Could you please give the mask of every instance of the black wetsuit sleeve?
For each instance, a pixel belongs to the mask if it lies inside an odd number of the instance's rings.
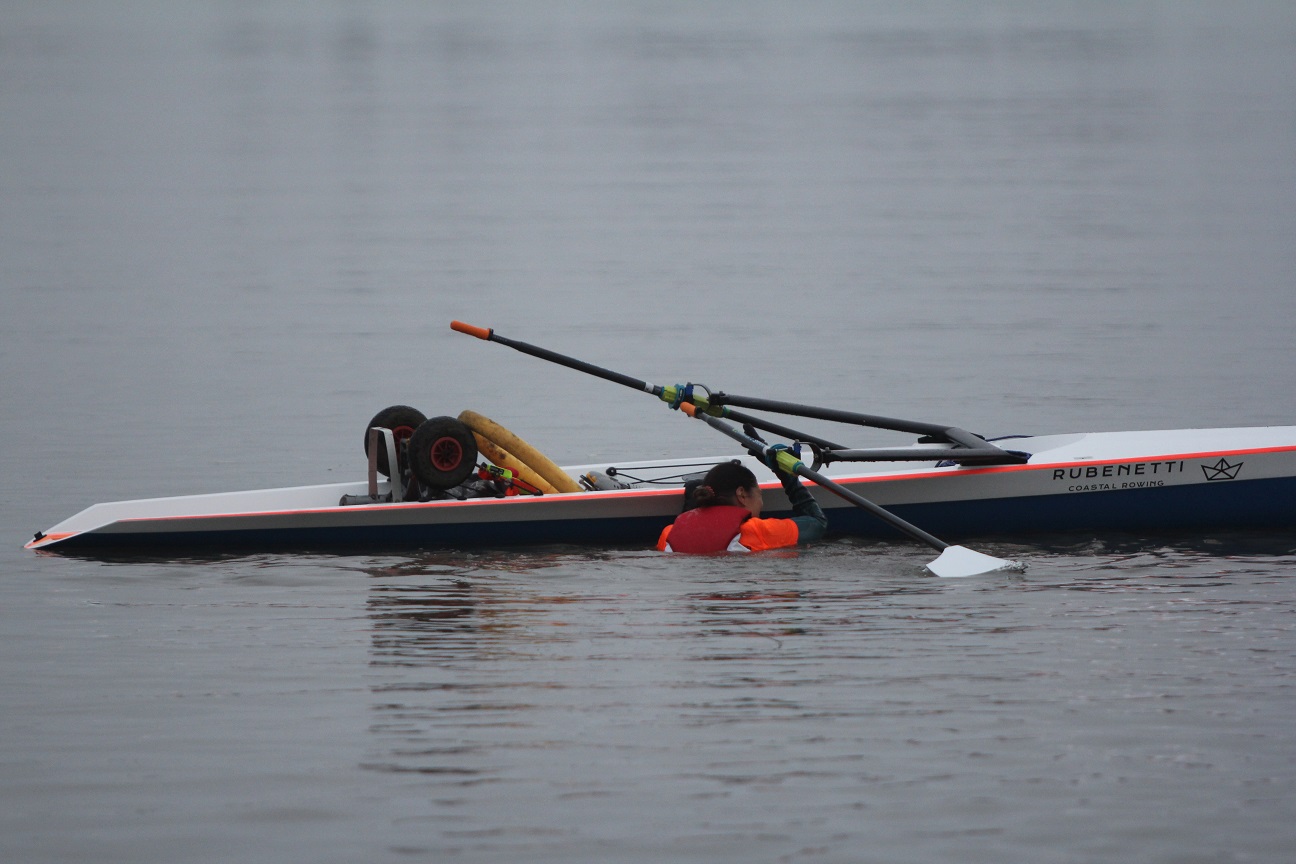
[[[784,474],[780,472],[780,479],[785,493],[791,504],[794,515],[793,520],[798,526],[798,546],[822,539],[827,530],[827,519],[817,501],[809,491],[803,486],[795,475]]]

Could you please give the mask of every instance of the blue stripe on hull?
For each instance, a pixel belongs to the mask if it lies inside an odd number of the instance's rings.
[[[1296,530],[1296,477],[1155,488],[896,506],[889,510],[941,538],[950,540],[989,535],[1024,535],[1032,533],[1115,532],[1254,529]],[[592,545],[628,544],[651,548],[668,520],[660,517],[629,517],[592,520],[558,520],[462,525],[345,526],[204,532],[86,534],[68,538],[49,551],[110,550],[136,553],[157,549],[204,551],[295,551],[355,549],[484,548],[557,544]],[[830,532],[890,538],[904,536],[857,507],[830,508]]]
[[[562,520],[485,524],[373,526],[354,526],[315,528],[282,528],[212,532],[124,533],[76,535],[60,543],[49,551],[109,550],[123,552],[158,550],[227,551],[284,551],[401,550],[427,548],[489,548],[559,544],[586,545],[634,544],[652,548],[668,519],[639,517],[590,520]]]
[[[1082,533],[1254,529],[1296,529],[1296,477],[1141,489],[1071,493],[1055,495],[897,506],[889,508],[893,513],[943,539],[1038,533]],[[889,538],[904,536],[857,507],[828,510],[831,531]]]

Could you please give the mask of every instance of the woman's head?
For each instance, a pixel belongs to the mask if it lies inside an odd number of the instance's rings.
[[[755,516],[759,516],[763,502],[761,491],[755,476],[749,469],[734,460],[715,465],[708,471],[701,484],[693,491],[697,506],[702,507],[722,505],[737,506],[747,509]]]

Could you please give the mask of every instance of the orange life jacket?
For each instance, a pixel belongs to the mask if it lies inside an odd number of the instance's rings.
[[[690,509],[677,517],[674,523],[663,530],[657,545],[657,550],[694,554],[702,554],[726,551],[760,551],[795,546],[799,536],[798,525],[792,519],[754,518],[746,508],[726,505]]]

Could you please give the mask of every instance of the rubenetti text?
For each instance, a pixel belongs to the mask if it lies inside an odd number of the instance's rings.
[[[1180,460],[1081,466],[1054,469],[1052,480],[1089,480],[1103,478],[1161,476],[1177,473],[1183,473],[1185,462]]]

